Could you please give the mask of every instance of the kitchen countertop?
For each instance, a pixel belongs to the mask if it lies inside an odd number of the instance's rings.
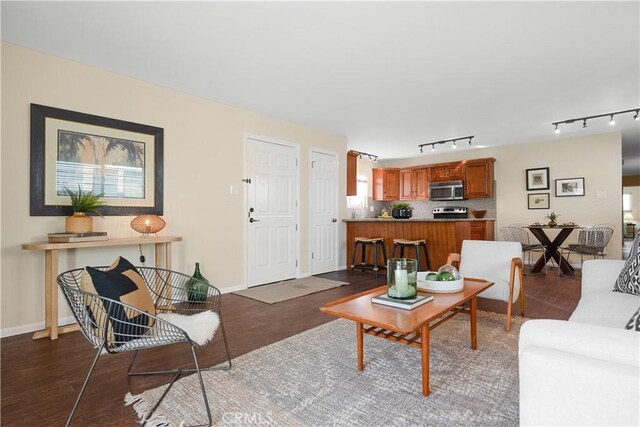
[[[495,221],[495,218],[483,218],[479,219],[473,218],[447,219],[419,218],[400,219],[388,218],[351,218],[347,219],[343,219],[342,222],[462,222],[466,221],[470,222],[479,221]]]

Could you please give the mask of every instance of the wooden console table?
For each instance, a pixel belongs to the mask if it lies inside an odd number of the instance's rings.
[[[79,329],[77,324],[58,326],[58,293],[56,280],[58,273],[58,250],[111,247],[116,246],[155,245],[155,267],[171,269],[171,242],[182,241],[182,237],[168,236],[159,237],[111,238],[107,240],[99,241],[64,243],[39,242],[22,244],[21,249],[45,252],[45,328],[34,333],[33,340],[48,337],[52,340],[57,339],[59,334],[70,332]],[[163,246],[165,255],[164,260],[162,258],[162,250]]]

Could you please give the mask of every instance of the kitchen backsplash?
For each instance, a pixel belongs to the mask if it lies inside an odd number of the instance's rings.
[[[496,198],[483,198],[481,199],[473,199],[453,201],[406,201],[414,207],[412,218],[421,219],[433,219],[433,208],[447,206],[456,206],[467,207],[469,211],[469,218],[472,218],[471,210],[487,210],[485,218],[496,219]],[[379,216],[383,208],[391,210],[390,207],[394,202],[387,202],[375,201],[371,198],[367,199],[367,208],[348,208],[348,218],[370,218]],[[373,206],[373,212],[369,209]]]

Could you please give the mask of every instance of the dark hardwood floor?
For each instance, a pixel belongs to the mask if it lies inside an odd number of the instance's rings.
[[[1,339],[1,424],[5,426],[56,426],[64,424],[94,356],[95,352],[79,331],[62,335],[55,341],[44,339],[33,341],[30,333]],[[232,357],[238,356],[333,320],[333,318],[319,312],[318,308],[326,302],[384,284],[385,278],[375,279],[372,273],[340,271],[321,275],[325,278],[346,281],[349,285],[271,305],[231,294],[223,295],[223,314]],[[123,399],[127,392],[137,393],[168,383],[169,378],[162,376],[129,378],[126,374],[130,354],[120,354],[101,357],[75,416],[73,425],[136,426],[136,418],[131,407],[125,407]],[[567,319],[577,304],[580,294],[580,280],[558,277],[553,269],[545,276],[525,275],[526,317],[539,318]],[[167,348],[149,350],[138,356],[137,368],[188,367],[191,354],[183,344]],[[212,343],[198,355],[202,366],[210,366],[225,361],[221,337],[218,333]],[[478,309],[505,313],[504,303],[479,299]],[[215,408],[215,395],[210,398]]]

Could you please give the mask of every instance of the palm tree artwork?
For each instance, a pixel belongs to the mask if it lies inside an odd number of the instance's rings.
[[[65,195],[63,187],[81,186],[82,190],[89,191],[109,197],[125,198],[132,197],[144,197],[145,144],[142,142],[70,131],[60,130],[58,136],[57,187],[57,195]]]

